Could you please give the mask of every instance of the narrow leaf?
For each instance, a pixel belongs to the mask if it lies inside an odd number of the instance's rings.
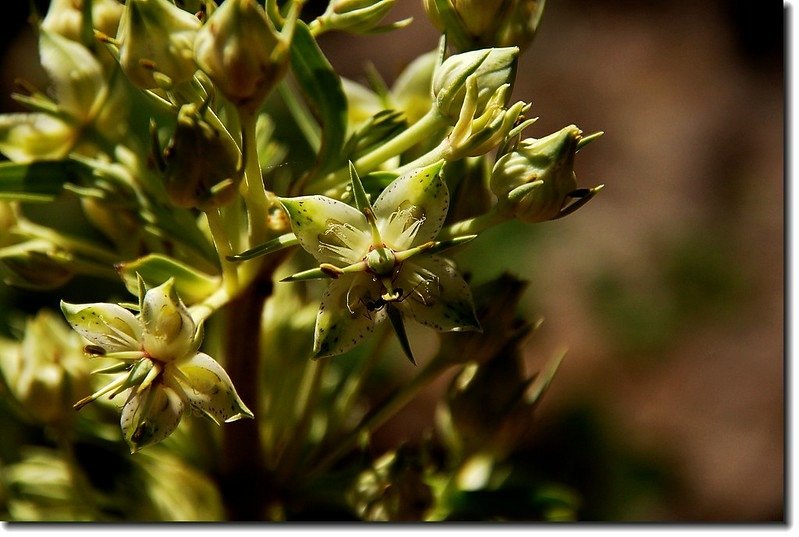
[[[285,248],[299,244],[299,241],[294,233],[287,233],[267,242],[245,251],[238,254],[226,257],[230,261],[243,261],[252,259],[261,256],[273,253]]]
[[[312,110],[318,118],[322,128],[321,145],[312,175],[324,174],[337,168],[342,164],[343,147],[345,142],[347,130],[347,103],[340,78],[322,52],[305,23],[298,20],[291,48],[291,64],[294,75]]]
[[[174,259],[160,254],[151,254],[130,262],[120,263],[116,267],[129,291],[134,294],[141,293],[140,279],[150,287],[154,287],[162,284],[170,278],[174,278],[175,288],[182,299],[187,303],[191,304],[201,301],[216,290],[219,285],[219,278],[201,272],[192,267]]]
[[[351,160],[349,163],[349,170],[351,181],[353,195],[356,206],[360,211],[366,214],[367,210],[373,212],[371,204],[367,196],[360,178]]]

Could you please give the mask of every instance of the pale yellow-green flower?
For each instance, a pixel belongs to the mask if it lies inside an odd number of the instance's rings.
[[[438,174],[443,163],[439,162],[399,177],[386,187],[372,205],[367,202],[359,209],[333,199],[318,195],[280,199],[289,215],[292,228],[302,247],[320,262],[321,275],[334,277],[322,299],[315,328],[314,354],[318,357],[337,355],[355,346],[392,312],[392,308],[422,324],[440,331],[479,330],[469,287],[448,259],[431,254],[442,246],[434,241],[443,225],[449,205],[449,196],[446,185]],[[356,176],[353,172],[353,188],[357,191]]]
[[[174,290],[174,282],[171,278],[165,283],[147,291],[141,302],[138,316],[120,305],[104,303],[82,304],[60,304],[65,316],[74,329],[91,343],[86,347],[87,353],[118,360],[119,364],[100,371],[114,376],[107,386],[75,404],[78,409],[101,396],[108,394],[112,397],[127,391],[127,399],[122,409],[121,424],[123,435],[133,451],[162,440],[174,432],[187,406],[219,424],[253,416],[238,395],[227,373],[214,359],[199,350],[202,339],[202,327],[196,324]]]

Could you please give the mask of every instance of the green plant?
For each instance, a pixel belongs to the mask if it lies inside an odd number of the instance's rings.
[[[508,102],[519,53],[533,39],[544,1],[425,1],[426,10],[442,32],[441,47],[411,63],[391,89],[376,79],[371,89],[340,78],[315,40],[329,30],[355,34],[397,30],[410,20],[380,25],[395,0],[332,0],[322,14],[304,23],[302,1],[254,1],[87,0],[54,2],[36,26],[41,62],[51,82],[50,93],[30,87],[14,97],[31,112],[0,116],[0,151],[10,160],[0,164],[0,264],[7,284],[54,293],[76,278],[83,296],[92,292],[90,282],[106,280],[116,299],[106,302],[61,301],[61,311],[77,334],[45,310],[0,344],[3,404],[16,416],[6,423],[27,446],[2,461],[3,504],[9,519],[105,520],[288,519],[441,520],[463,518],[561,519],[573,516],[574,498],[556,484],[531,482],[522,494],[512,460],[529,428],[530,414],[555,372],[560,356],[532,378],[525,371],[520,348],[536,326],[516,314],[524,283],[507,275],[473,289],[450,258],[486,229],[514,219],[530,224],[560,218],[586,204],[600,188],[578,188],[573,168],[575,153],[598,135],[585,136],[573,125],[540,139],[522,137],[530,104]],[[423,442],[404,443],[383,454],[370,449],[370,436],[434,380],[447,373],[455,375],[437,410],[436,435]],[[58,218],[37,218],[34,205],[67,203],[81,209],[77,230],[65,230]],[[411,320],[441,333],[439,349],[420,360]],[[298,140],[309,150],[290,153],[288,139]],[[519,498],[512,510],[501,507],[510,493]],[[385,388],[391,376],[410,376]],[[413,365],[393,359],[403,353]]]

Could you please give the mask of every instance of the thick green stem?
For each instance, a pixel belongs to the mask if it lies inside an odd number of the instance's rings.
[[[239,285],[238,269],[237,265],[228,259],[234,252],[227,233],[221,213],[216,209],[211,209],[205,212],[213,240],[219,255],[219,258],[222,269],[223,285],[230,296],[235,295]]]
[[[509,218],[496,206],[488,212],[479,216],[452,224],[443,229],[438,236],[438,240],[443,240],[455,237],[467,235],[476,235],[495,225],[504,222]]]
[[[243,185],[243,195],[248,214],[249,225],[248,229],[249,239],[249,247],[253,247],[264,242],[266,238],[268,211],[271,204],[269,197],[274,197],[264,186],[257,150],[256,129],[257,115],[240,110],[239,114],[242,131],[242,148],[244,152],[245,170]]]

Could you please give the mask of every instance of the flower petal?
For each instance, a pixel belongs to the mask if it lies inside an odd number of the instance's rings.
[[[191,407],[206,416],[219,425],[224,422],[231,422],[245,417],[252,418],[253,414],[246,406],[237,393],[230,378],[221,365],[208,355],[203,353],[198,353],[193,357],[176,365],[168,366],[167,372],[174,366],[181,372],[174,377],[183,385],[185,395]]]
[[[61,301],[61,307],[66,319],[75,331],[91,342],[103,348],[107,353],[122,351],[141,350],[142,328],[138,319],[129,311],[115,304],[102,303],[80,304],[71,304]]]
[[[279,199],[290,216],[292,229],[303,248],[314,256],[318,261],[348,265],[361,260],[366,254],[371,243],[368,224],[364,215],[356,209],[342,202],[326,197],[318,195]]]
[[[141,320],[144,327],[144,348],[152,357],[164,362],[182,358],[196,352],[200,342],[196,340],[196,326],[186,307],[180,299],[174,286],[175,278],[170,278],[167,282],[146,292],[142,304]]]
[[[75,117],[86,120],[94,113],[95,103],[105,98],[106,88],[101,65],[88,49],[79,43],[68,39],[60,35],[41,30],[39,43],[41,62],[53,85],[58,104]]]
[[[180,393],[173,388],[162,383],[155,383],[144,390],[132,391],[123,407],[120,419],[120,423],[124,437],[131,448],[132,453],[144,447],[161,441],[171,434],[176,428],[180,421],[184,408],[184,403]]]
[[[314,340],[314,356],[318,358],[338,355],[354,347],[373,331],[375,326],[385,318],[385,312],[380,308],[369,309],[366,305],[380,297],[380,284],[364,273],[345,274],[331,282],[323,296],[317,316]]]
[[[419,256],[403,264],[395,285],[402,288],[405,298],[399,304],[400,309],[421,324],[442,331],[468,331],[481,329],[475,313],[471,291],[467,283],[457,272],[452,262],[440,256]]]
[[[446,185],[439,175],[441,162],[412,171],[399,177],[388,185],[373,204],[381,236],[386,245],[397,251],[404,250],[431,240],[437,236],[443,225],[449,206],[449,193]]]
[[[66,156],[72,148],[75,142],[75,134],[73,129],[64,122],[43,113],[16,113],[0,115],[0,151],[11,160],[15,162],[27,163],[35,160],[53,160],[60,159]]]

